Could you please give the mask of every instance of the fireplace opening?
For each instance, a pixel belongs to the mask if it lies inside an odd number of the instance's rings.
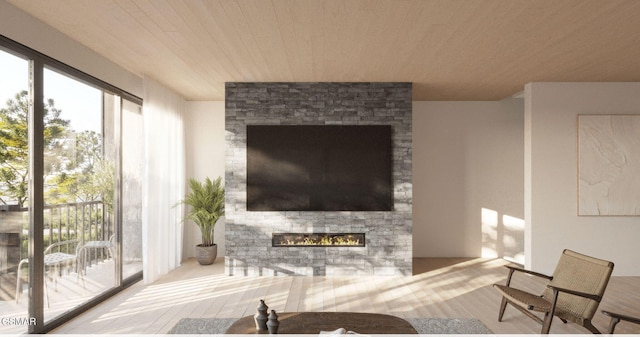
[[[365,233],[272,233],[272,246],[275,247],[365,247]]]

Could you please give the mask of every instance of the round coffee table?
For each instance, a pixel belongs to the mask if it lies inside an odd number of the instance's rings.
[[[279,325],[278,334],[317,334],[321,331],[333,331],[341,328],[363,334],[417,334],[417,332],[410,323],[399,317],[383,314],[345,312],[286,312],[278,314]],[[238,320],[229,327],[225,334],[268,334],[268,331],[257,331],[253,316],[246,316]]]

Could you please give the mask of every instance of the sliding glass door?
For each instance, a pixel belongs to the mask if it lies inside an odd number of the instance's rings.
[[[12,324],[0,324],[0,333],[45,332],[142,277],[141,221],[142,127],[141,100],[109,85],[18,44],[0,37],[0,98],[0,241],[0,318]]]
[[[44,214],[45,280],[44,317],[46,322],[116,286],[115,211],[114,197],[116,188],[115,166],[117,161],[115,145],[117,141],[112,120],[119,109],[104,109],[102,91],[55,70],[44,69],[45,120],[44,151]]]
[[[0,316],[2,320],[23,318],[29,318],[28,303],[28,293],[30,278],[27,267],[29,255],[29,215],[27,211],[29,191],[29,140],[28,135],[29,97],[29,60],[14,55],[0,49],[0,110]],[[0,333],[21,333],[27,331],[27,325],[15,323],[16,324],[0,324]]]

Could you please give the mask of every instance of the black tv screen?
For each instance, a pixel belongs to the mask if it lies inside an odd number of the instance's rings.
[[[375,126],[347,125],[349,126],[317,125],[294,126],[286,125],[247,125],[247,211],[391,211],[393,206],[392,165],[392,129],[390,125]]]

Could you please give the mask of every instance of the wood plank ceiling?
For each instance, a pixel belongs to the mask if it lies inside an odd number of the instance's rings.
[[[167,85],[189,100],[224,100],[224,81],[401,81],[414,83],[414,100],[499,100],[522,90],[526,83],[534,81],[640,81],[640,1],[630,0],[268,0],[7,0],[9,2],[137,75],[147,75]]]

